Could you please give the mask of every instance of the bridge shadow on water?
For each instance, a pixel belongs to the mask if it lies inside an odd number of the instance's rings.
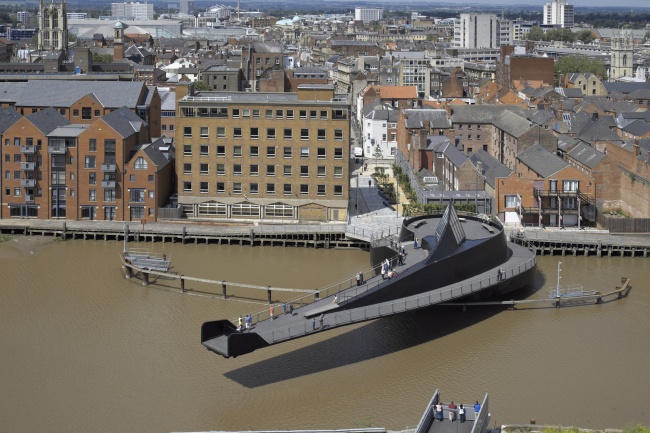
[[[471,326],[475,326],[507,308],[500,306],[484,306],[468,308],[465,313],[460,306],[434,306],[382,318],[326,340],[243,367],[227,372],[224,376],[248,388],[254,388],[284,381],[376,358],[423,344]],[[510,295],[507,299],[524,299],[543,286],[545,277],[538,271],[534,283]]]

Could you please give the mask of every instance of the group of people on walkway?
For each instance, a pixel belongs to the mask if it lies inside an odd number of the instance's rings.
[[[292,303],[287,304],[285,301],[283,304],[282,302],[282,307],[283,313],[284,315],[289,314],[293,316],[294,307]],[[274,313],[275,309],[273,304],[272,303],[269,307],[270,318],[272,319],[272,320],[276,318]]]
[[[249,330],[252,326],[253,320],[252,315],[248,314],[245,318],[242,318],[242,316],[239,317],[238,322],[238,326],[237,331],[240,332],[244,329]]]
[[[381,264],[381,272],[382,280],[384,280],[387,278],[392,278],[398,274],[390,267],[390,263],[389,259],[385,259]]]
[[[323,329],[324,325],[325,314],[323,313],[321,313],[321,314],[319,317],[320,328]],[[315,315],[312,319],[312,330],[316,330],[316,317]]]
[[[449,421],[454,421],[458,418],[461,423],[466,422],[466,410],[465,406],[461,403],[458,407],[453,401],[447,405],[448,415]],[[439,402],[433,406],[433,410],[435,415],[435,419],[439,421],[444,421],[443,410],[443,405]],[[475,417],[476,415],[477,417],[481,406],[477,400],[474,406]]]

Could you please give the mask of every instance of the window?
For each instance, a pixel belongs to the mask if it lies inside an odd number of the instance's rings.
[[[266,188],[266,193],[270,195],[274,195],[275,193],[275,184],[273,183],[267,183]]]
[[[443,158],[443,153],[441,152],[436,152],[436,157],[439,158]]]
[[[186,181],[184,182],[183,183],[183,191],[186,192],[191,192],[192,190],[192,186],[191,182],[187,181]]]
[[[209,128],[204,126],[201,126],[200,129],[200,138],[208,138],[209,136]]]
[[[320,119],[325,120],[328,118],[328,114],[327,110],[321,110],[320,113]]]
[[[477,134],[476,138],[477,140],[481,140],[481,135],[479,134]]]
[[[249,203],[241,203],[232,205],[232,216],[248,216],[259,217],[260,210],[260,206],[255,204]]]
[[[307,117],[307,111],[305,110],[299,110],[299,118],[302,119],[306,119]]]
[[[217,139],[218,138],[224,138],[225,136],[225,127],[217,127],[216,132]]]
[[[334,151],[334,158],[337,159],[343,159],[343,149],[341,148],[335,148]]]
[[[309,194],[309,185],[307,184],[301,184],[300,187],[300,194],[303,195]]]
[[[96,189],[92,188],[90,189],[89,190],[89,201],[91,202],[95,202],[96,200]]]
[[[235,118],[239,118],[240,116],[240,110],[235,108],[233,108],[232,111],[232,117]]]
[[[185,126],[183,130],[183,133],[184,137],[192,137],[192,127],[186,126]]]
[[[19,197],[23,194],[22,193],[21,188],[17,187],[15,188],[14,189],[14,196]]]
[[[473,140],[472,139],[472,135],[470,134],[468,134],[467,139],[469,141]]]
[[[74,172],[70,172],[70,180],[74,180],[75,176]]]
[[[251,146],[250,149],[250,155],[251,157],[255,157],[259,156],[259,147],[257,146]]]
[[[186,174],[191,174],[192,172],[192,164],[190,163],[184,163],[183,166],[183,173]]]
[[[304,165],[300,167],[300,176],[303,177],[308,177],[309,175],[309,166],[304,166]]]
[[[276,118],[278,119],[282,119],[284,116],[284,111],[282,110],[276,110]]]
[[[73,116],[78,117],[79,115],[79,110],[77,109],[73,109]]]
[[[224,193],[225,191],[225,183],[223,182],[217,182],[216,185],[216,191],[219,193]]]
[[[138,203],[146,201],[145,200],[145,189],[131,189],[130,192],[130,202],[134,202]]]
[[[326,175],[326,167],[324,166],[318,166],[317,169],[317,176],[320,177],[325,177]]]
[[[301,140],[308,140],[309,138],[309,129],[305,128],[302,128],[300,131],[300,136]]]
[[[343,194],[343,186],[341,185],[334,185],[334,195],[337,196],[342,196]]]
[[[113,202],[116,200],[116,196],[115,189],[113,188],[105,188],[104,191],[104,201],[107,202]]]
[[[275,139],[276,137],[276,135],[275,128],[267,128],[266,138],[269,139]]]
[[[579,189],[579,182],[575,180],[564,180],[563,183],[563,191],[566,192],[577,192]]]
[[[96,152],[96,139],[90,139],[89,142],[89,151],[92,152]]]
[[[250,138],[253,139],[258,139],[259,137],[259,128],[255,127],[251,127],[253,128],[250,128]]]
[[[82,119],[86,120],[90,120],[92,118],[91,113],[91,108],[89,107],[82,107]]]
[[[200,166],[200,173],[201,175],[205,175],[209,174],[209,165],[206,163],[201,163]]]
[[[135,182],[136,180],[136,176],[135,174],[131,174],[129,179],[131,183],[132,182]]]
[[[269,109],[265,110],[265,117],[268,119],[272,119],[273,117],[273,111],[272,109]]]
[[[505,207],[508,208],[516,208],[519,202],[519,201],[516,195],[505,195]]]
[[[21,171],[19,170],[15,170],[13,173],[13,179],[21,179]]]
[[[216,148],[216,152],[217,156],[225,156],[225,146],[217,146]]]
[[[286,111],[286,118],[289,119],[293,119],[294,117],[294,110],[289,109],[289,110]]]
[[[183,147],[183,155],[186,156],[191,156],[192,154],[192,146],[188,144],[185,144]]]
[[[84,167],[87,168],[96,168],[96,157],[94,156],[86,156],[85,159],[85,163]]]
[[[199,183],[200,187],[199,193],[208,193],[209,191],[208,182],[204,181]]]
[[[275,169],[275,165],[271,164],[270,164],[266,166],[266,175],[269,176],[275,176],[276,172]]]
[[[243,109],[242,112],[242,117],[245,118],[249,118],[250,116],[250,109]]]
[[[148,175],[148,180],[149,182],[153,182],[154,180],[154,175]]]
[[[258,183],[250,183],[249,186],[249,192],[252,194],[258,194],[259,192],[259,187]]]
[[[19,154],[15,154],[14,157],[14,162],[21,162],[21,155]]]
[[[305,158],[309,157],[309,148],[305,146],[304,145],[301,149],[300,154],[301,158]]]
[[[318,159],[322,159],[326,158],[326,148],[322,147],[319,147],[317,150],[317,157]]]
[[[259,166],[256,164],[251,164],[249,168],[250,174],[252,176],[258,176],[259,174]]]
[[[233,174],[236,175],[242,175],[242,165],[240,164],[233,164]]]
[[[310,110],[310,118],[314,119],[317,118],[317,111],[315,110]]]
[[[209,152],[209,146],[205,145],[201,145],[200,148],[200,156],[208,156]]]
[[[144,207],[140,206],[131,206],[130,209],[130,216],[131,220],[136,220],[141,219],[145,217]]]
[[[292,156],[292,147],[286,146],[283,149],[283,157],[286,158],[291,158]]]
[[[274,158],[276,155],[276,147],[274,146],[267,146],[266,151],[266,156],[269,158]]]
[[[205,203],[200,203],[198,207],[198,214],[202,216],[215,216],[219,215],[226,216],[226,206],[225,204],[210,202]]]
[[[288,165],[284,165],[283,170],[283,174],[288,177],[292,176],[292,166]]]
[[[234,146],[233,149],[233,156],[236,157],[241,157],[242,155],[242,146]]]
[[[235,127],[233,130],[233,137],[241,139],[242,137],[242,129],[239,127]]]
[[[286,195],[291,195],[292,193],[292,185],[290,184],[283,184],[283,194]]]
[[[326,186],[324,185],[317,185],[317,195],[322,196],[326,195]]]
[[[94,116],[96,117],[100,117],[100,110],[94,110]]]
[[[219,164],[216,164],[216,174],[219,175],[225,175],[225,164],[221,163],[217,163]]]
[[[285,128],[284,131],[283,135],[284,139],[292,139],[292,129],[288,128]]]
[[[320,140],[325,140],[326,138],[326,133],[325,129],[318,129],[317,132],[317,139]]]
[[[253,118],[260,118],[260,110],[258,109],[253,109]]]
[[[144,170],[148,168],[148,164],[144,157],[138,157],[135,162],[134,165],[134,169],[139,170]]]
[[[233,183],[233,193],[236,194],[241,194],[242,192],[242,185],[240,182],[237,182]]]

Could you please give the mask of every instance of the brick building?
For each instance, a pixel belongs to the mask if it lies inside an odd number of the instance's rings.
[[[506,45],[500,46],[500,53],[496,63],[496,81],[498,85],[510,88],[513,87],[513,81],[517,80],[534,81],[539,80],[548,85],[554,85],[554,59],[550,57],[545,57],[522,54],[515,54],[515,46]]]
[[[293,221],[346,221],[349,192],[350,105],[348,96],[335,94],[333,85],[300,85],[297,93],[237,93],[195,92],[191,85],[183,89],[188,93],[181,93],[181,86],[176,87],[177,101],[176,140],[179,151],[177,157],[178,199],[188,217],[256,220],[261,219]]]

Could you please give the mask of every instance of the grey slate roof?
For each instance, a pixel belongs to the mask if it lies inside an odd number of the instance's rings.
[[[129,109],[127,107],[123,107],[110,113],[102,118],[106,123],[124,138],[131,136],[140,130],[145,122]]]
[[[457,167],[461,167],[468,159],[466,155],[459,150],[453,145],[449,139],[443,136],[429,136],[427,139],[428,144],[428,149],[430,149],[437,153],[442,152],[448,160],[452,162],[453,165]],[[439,137],[443,137],[442,141]]]
[[[624,94],[628,94],[640,89],[646,89],[650,88],[650,82],[603,82],[604,85],[608,92],[608,93],[617,92]]]
[[[385,120],[388,122],[397,122],[399,115],[399,110],[371,109],[366,115],[364,112],[364,118],[372,120]]]
[[[63,80],[32,80],[27,82],[15,101],[17,106],[34,107],[48,106],[53,107],[68,107],[84,96],[93,93],[104,108],[116,108],[124,106],[135,108],[138,104],[141,91],[145,85],[141,82],[135,82],[119,81],[108,84],[103,82]],[[13,85],[16,83],[7,83]]]
[[[579,139],[588,143],[599,141],[622,141],[618,135],[598,119],[591,119],[590,121],[583,125],[577,135]]]
[[[33,125],[46,135],[48,134],[60,126],[69,125],[71,122],[52,107],[50,107],[43,110],[33,113],[26,117]]]
[[[64,138],[69,137],[77,137],[83,132],[91,125],[88,124],[72,124],[68,125],[65,125],[58,127],[46,135],[49,137],[60,137]]]
[[[578,139],[571,137],[567,135],[561,134],[558,138],[558,149],[563,150],[561,151],[567,152],[569,151],[578,144],[581,142]]]
[[[421,128],[424,121],[430,122],[432,128],[448,128],[452,125],[447,117],[447,111],[443,109],[404,109],[403,112],[405,116],[405,124],[406,128]]]
[[[567,162],[547,150],[540,145],[536,144],[522,151],[517,157],[519,161],[537,173],[543,178],[547,178],[569,166]]]
[[[527,113],[527,118],[532,121],[534,125],[541,125],[555,118],[554,112],[550,110],[543,109],[541,110],[534,110]]]
[[[159,148],[169,146],[165,143],[163,138],[159,138],[151,143],[144,144],[141,148],[150,161],[156,166],[158,170],[163,168],[171,162]]]
[[[580,88],[556,88],[556,92],[563,95],[568,98],[577,98],[575,99],[582,98],[584,95]]]
[[[12,108],[2,108],[0,111],[0,134],[4,133],[7,129],[15,123],[21,118],[23,117],[22,115]]]
[[[585,143],[580,143],[567,153],[568,155],[577,161],[586,166],[590,168],[593,168],[600,162],[604,159],[606,155]]]
[[[24,90],[28,83],[24,82],[0,82],[0,102],[15,102]]]
[[[482,163],[481,171],[483,176],[485,176],[485,180],[493,189],[495,186],[495,178],[501,178],[509,176],[513,171],[483,150],[480,149],[470,156],[471,162],[476,166],[479,161]]]
[[[174,111],[176,102],[175,91],[165,91],[160,93],[161,101],[161,111]]]
[[[527,119],[507,110],[503,112],[493,120],[492,124],[512,136],[517,138],[522,136],[526,132],[531,129],[531,122]]]
[[[471,105],[458,105],[452,107],[452,111],[451,120],[453,124],[462,123],[473,123],[471,124],[483,123],[487,124],[492,122],[494,118],[501,114],[504,111],[510,111],[522,117],[525,117],[525,112],[520,106],[513,106]]]
[[[622,130],[631,134],[635,136],[639,137],[643,136],[649,132],[650,132],[650,124],[643,120],[635,120],[622,128]]]

